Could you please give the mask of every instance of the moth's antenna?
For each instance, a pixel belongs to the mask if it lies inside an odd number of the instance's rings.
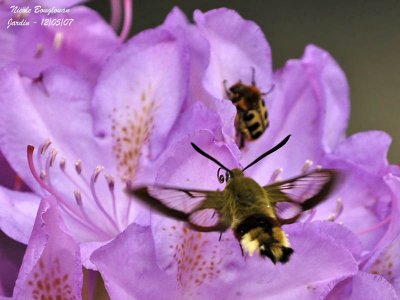
[[[191,143],[192,147],[199,153],[205,157],[216,163],[218,165],[223,169],[224,169],[228,172],[231,173],[231,170],[230,170],[221,163],[214,158],[212,157],[201,149],[196,145],[193,143]]]
[[[242,170],[242,173],[247,169],[255,164],[270,154],[276,151],[285,145],[288,141],[291,135],[286,136],[281,142],[269,150],[267,151],[248,165]]]

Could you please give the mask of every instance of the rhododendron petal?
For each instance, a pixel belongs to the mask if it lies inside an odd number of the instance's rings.
[[[79,245],[67,232],[55,205],[54,199],[49,198],[42,200],[28,245],[14,290],[13,297],[16,299],[25,299],[37,297],[52,297],[56,299],[58,295],[62,297],[74,297],[78,300],[81,296],[82,280],[82,272],[80,258]]]

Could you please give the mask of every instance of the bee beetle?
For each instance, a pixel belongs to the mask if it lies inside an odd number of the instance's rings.
[[[255,77],[255,69],[252,67],[252,80],[251,85],[247,85],[241,82],[240,80],[229,88],[228,89],[226,80],[223,82],[226,95],[231,102],[235,105],[237,112],[235,119],[235,125],[237,136],[237,143],[241,149],[245,146],[245,140],[252,141],[260,137],[267,128],[269,124],[268,118],[268,114],[263,97],[271,91],[272,89],[266,93],[261,92],[259,88],[256,86]]]

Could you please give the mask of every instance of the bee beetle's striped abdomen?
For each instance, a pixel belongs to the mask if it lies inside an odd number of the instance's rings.
[[[263,214],[255,214],[248,217],[242,222],[237,227],[234,231],[236,237],[245,251],[251,256],[257,251],[258,251],[261,256],[269,257],[274,264],[277,262],[284,263],[288,262],[293,250],[290,245],[285,233],[281,228],[277,221]]]

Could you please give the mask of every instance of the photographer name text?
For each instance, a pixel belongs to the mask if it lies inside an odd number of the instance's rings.
[[[71,26],[74,20],[73,18],[64,18],[58,14],[65,14],[70,13],[70,9],[68,8],[46,7],[39,5],[33,7],[12,5],[10,7],[10,11],[13,15],[8,21],[6,27],[8,29],[11,27],[15,27],[29,26],[33,24],[37,24],[41,26]],[[47,17],[28,19],[28,17],[32,14],[37,15],[45,16]],[[52,15],[58,15],[53,18]]]

